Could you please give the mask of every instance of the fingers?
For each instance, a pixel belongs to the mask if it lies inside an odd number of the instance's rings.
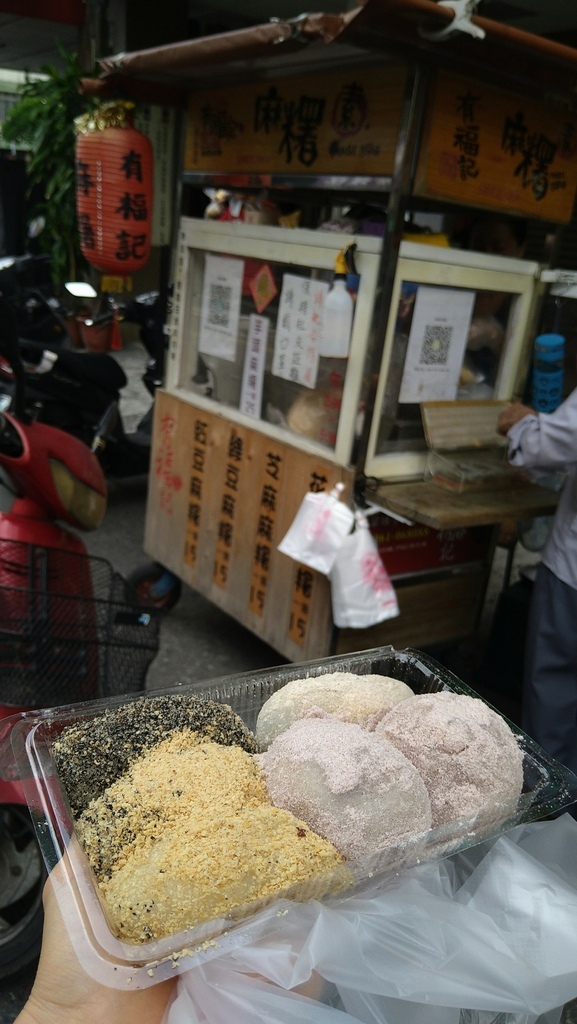
[[[517,402],[510,405],[500,413],[497,423],[497,432],[502,435],[506,435],[512,426],[528,415],[537,415],[532,408]]]

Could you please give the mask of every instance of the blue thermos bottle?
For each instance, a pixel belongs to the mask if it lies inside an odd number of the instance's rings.
[[[550,413],[554,411],[561,403],[563,399],[564,358],[565,344],[565,337],[559,334],[551,333],[537,336],[534,345],[534,353],[532,391],[532,406],[538,412]]]

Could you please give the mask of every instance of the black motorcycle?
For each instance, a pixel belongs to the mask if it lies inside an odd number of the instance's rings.
[[[101,462],[106,476],[110,478],[127,478],[148,473],[150,461],[152,408],[146,413],[134,432],[126,434],[120,411],[121,393],[128,383],[124,370],[111,354],[48,349],[39,344],[21,339],[20,350],[25,367],[26,389],[26,412],[32,419],[58,428],[79,438],[90,447],[102,420],[109,410],[114,410],[114,425],[101,456]],[[13,398],[14,384],[11,368],[5,363],[0,363],[0,408],[9,408]]]
[[[18,320],[19,344],[25,371],[27,413],[32,419],[54,426],[79,438],[90,446],[104,419],[106,423],[107,442],[101,451],[101,463],[108,478],[131,477],[149,473],[154,393],[162,379],[164,336],[159,320],[160,296],[158,292],[145,293],[125,302],[117,302],[107,297],[99,302],[105,309],[84,322],[88,325],[100,325],[115,318],[138,325],[140,339],[148,357],[142,380],[151,397],[150,407],[133,432],[126,433],[120,409],[122,392],[128,382],[124,371],[114,356],[106,352],[74,351],[64,344],[56,345],[39,332],[24,331],[23,286],[12,288],[8,279],[3,277],[0,267],[0,290],[10,301]],[[13,375],[10,365],[0,363],[0,407],[8,408],[13,396]],[[71,282],[65,286],[75,298],[97,300],[97,293],[85,282]]]
[[[107,479],[124,479],[147,474],[149,470],[155,390],[162,381],[163,354],[166,342],[159,314],[159,293],[150,292],[124,303],[106,302],[104,312],[93,318],[95,323],[116,315],[121,320],[138,324],[142,342],[148,357],[142,379],[151,397],[151,405],[133,431],[126,433],[121,413],[122,392],[128,382],[123,369],[114,357],[106,352],[79,352],[60,347],[49,348],[37,341],[20,338],[19,345],[25,368],[26,412],[32,419],[58,428],[79,438],[96,450]],[[146,562],[128,577],[133,599],[143,607],[165,612],[173,608],[180,598],[182,587],[180,579],[157,562]],[[10,365],[0,360],[0,411],[8,409],[13,401],[15,384]]]
[[[16,256],[7,256],[0,258],[0,292],[10,303],[16,315],[19,337],[31,341],[55,348],[70,347],[70,338],[67,325],[68,313],[57,295],[53,285],[50,271],[51,259],[48,254],[39,253]]]

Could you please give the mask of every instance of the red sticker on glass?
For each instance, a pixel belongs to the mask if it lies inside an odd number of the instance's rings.
[[[271,270],[269,266],[266,264],[262,266],[249,283],[249,287],[258,313],[262,313],[277,294],[278,290]]]

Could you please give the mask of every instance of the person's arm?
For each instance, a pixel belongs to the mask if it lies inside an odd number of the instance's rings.
[[[36,978],[29,998],[14,1024],[161,1024],[175,981],[171,980],[133,992],[105,987],[92,980],[78,961],[49,878],[44,889],[45,922],[41,955]]]
[[[557,471],[567,471],[577,464],[577,388],[569,396],[554,412],[549,414],[539,413],[520,403],[513,403],[502,412],[498,420],[497,431],[509,438],[509,460],[513,465],[526,468],[533,475],[542,475]]]

